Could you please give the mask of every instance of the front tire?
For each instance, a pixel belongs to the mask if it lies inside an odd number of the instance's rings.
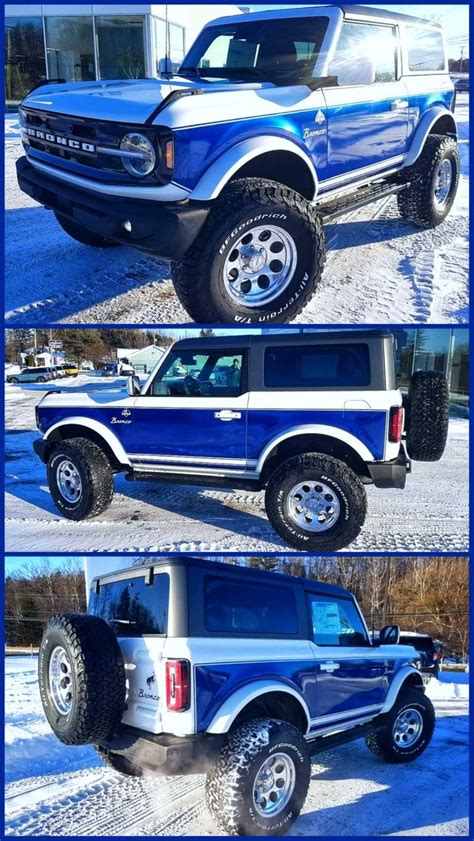
[[[54,502],[59,511],[68,518],[77,521],[92,518],[102,513],[110,506],[114,491],[112,469],[109,460],[101,448],[87,439],[75,438],[54,445],[47,464],[47,475],[49,488]]]
[[[206,800],[208,808],[220,829],[230,835],[246,835],[269,836],[284,834],[296,820],[305,801],[310,779],[310,761],[306,743],[301,732],[291,724],[277,719],[263,718],[245,723],[229,736],[219,755],[216,765],[206,776]]]
[[[273,527],[286,543],[297,549],[307,551],[336,551],[347,546],[357,538],[365,520],[367,505],[365,489],[356,474],[345,464],[331,456],[315,453],[308,453],[290,458],[279,465],[271,475],[266,488],[265,503],[267,515]]]
[[[459,183],[460,171],[460,157],[456,141],[450,137],[434,135],[427,138],[424,148],[415,164],[403,172],[403,177],[411,184],[397,196],[399,214],[405,219],[422,228],[436,227],[447,217],[453,205]]]
[[[108,248],[118,247],[120,243],[111,240],[86,228],[55,211],[54,212],[55,217],[61,228],[72,238],[80,243],[91,247]]]
[[[435,713],[431,701],[425,696],[421,690],[407,689],[401,691],[392,709],[383,717],[384,721],[383,728],[365,737],[366,744],[371,752],[392,764],[399,764],[411,762],[418,758],[429,745],[434,731],[435,723]]]
[[[209,217],[200,235],[180,263],[175,265],[173,278],[176,291],[181,303],[196,323],[287,323],[300,312],[313,295],[321,278],[325,259],[325,241],[321,221],[307,200],[290,189],[267,179],[247,178],[232,182],[213,203]]]

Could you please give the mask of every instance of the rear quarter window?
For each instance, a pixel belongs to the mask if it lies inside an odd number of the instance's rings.
[[[204,584],[204,624],[207,631],[218,633],[242,635],[248,634],[290,635],[298,633],[298,624],[296,600],[294,590],[290,587],[245,582],[222,576],[206,576]]]
[[[144,577],[134,577],[101,584],[97,594],[93,588],[91,592],[88,612],[105,620],[112,628],[117,635],[131,637],[153,634],[165,635],[167,631],[169,595],[169,578],[168,574],[161,573],[154,576],[152,584],[146,585]]]
[[[302,389],[307,388],[349,388],[369,386],[371,381],[370,355],[368,345],[361,343],[345,344],[302,346],[280,346],[266,348],[264,356],[264,384],[266,388]]]
[[[444,49],[442,37],[440,31],[419,27],[414,27],[408,26],[406,30],[408,65],[410,72],[416,73],[442,71],[446,70],[446,65]]]

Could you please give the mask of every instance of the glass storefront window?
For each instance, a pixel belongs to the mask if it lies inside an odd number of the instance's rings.
[[[449,384],[450,388],[451,402],[459,409],[466,410],[469,405],[469,331],[466,329],[453,329],[451,349],[450,380]]]
[[[47,17],[45,22],[46,26],[46,43],[49,78],[64,78],[68,81],[88,81],[96,79],[95,70],[92,17],[63,16],[65,17]]]
[[[184,29],[176,24],[170,23],[169,26],[169,52],[173,69],[175,71],[179,68],[183,61],[185,52],[184,47]]]
[[[7,108],[15,108],[30,89],[38,82],[46,78],[46,66],[44,52],[43,27],[41,17],[7,17],[5,21],[5,46],[4,50],[6,103]]]
[[[101,79],[124,79],[143,78],[145,74],[144,21],[144,16],[125,15],[120,17],[100,16],[95,18],[97,36],[99,69]]]
[[[160,18],[152,17],[153,33],[154,39],[155,61],[155,71],[159,76],[159,64],[160,60],[165,59],[167,54],[166,22]]]
[[[432,370],[447,374],[450,349],[451,329],[424,329],[420,328],[416,332],[414,371],[421,370],[425,371]]]
[[[416,329],[394,329],[393,332],[397,342],[397,350],[395,356],[395,367],[398,386],[404,390],[408,389],[413,370],[413,358],[415,343]]]

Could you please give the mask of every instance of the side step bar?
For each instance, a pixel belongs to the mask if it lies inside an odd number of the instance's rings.
[[[327,750],[359,739],[374,732],[382,727],[382,724],[377,725],[372,721],[365,724],[357,725],[349,729],[331,735],[318,737],[312,740],[307,741],[308,748],[311,755],[315,755],[319,753]]]
[[[378,200],[401,192],[409,186],[409,182],[401,184],[382,184],[375,187],[363,188],[338,199],[323,201],[316,204],[316,211],[321,218],[324,224],[328,223],[342,215],[353,210],[366,206]]]

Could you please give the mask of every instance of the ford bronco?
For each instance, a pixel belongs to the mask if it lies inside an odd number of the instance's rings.
[[[384,627],[373,644],[355,598],[345,589],[311,580],[187,557],[168,559],[95,578],[91,585],[88,614],[54,615],[46,626],[39,652],[40,693],[46,718],[57,737],[67,745],[93,744],[105,762],[120,773],[132,776],[206,773],[206,802],[219,828],[230,835],[280,835],[287,831],[300,813],[310,784],[310,756],[362,737],[373,754],[390,763],[410,763],[424,752],[433,734],[435,718],[431,701],[425,696],[422,676],[414,665],[418,655],[413,647],[399,644],[399,627]]]
[[[183,305],[195,322],[287,322],[303,309],[320,281],[326,256],[323,223],[384,197],[396,194],[400,216],[419,227],[437,226],[449,213],[457,190],[460,168],[454,112],[455,92],[449,73],[442,31],[437,23],[368,7],[349,4],[264,11],[215,20],[204,28],[177,71],[155,79],[44,84],[26,95],[19,110],[25,154],[16,164],[20,189],[54,212],[59,224],[73,238],[90,246],[106,247],[125,243],[172,261],[174,286]]]
[[[75,521],[97,516],[110,505],[114,492],[113,475],[121,472],[131,481],[151,480],[204,486],[265,490],[265,508],[272,526],[291,547],[312,551],[336,551],[357,538],[366,517],[366,483],[385,488],[404,488],[411,459],[433,461],[442,457],[448,429],[448,390],[445,378],[438,372],[414,372],[409,396],[404,400],[395,380],[393,334],[382,330],[245,335],[236,330],[233,336],[185,339],[170,347],[142,387],[137,376],[128,379],[128,393],[119,390],[82,393],[53,391],[42,398],[36,409],[37,424],[43,438],[34,441],[35,451],[46,464],[49,486],[54,503],[63,515]]]

